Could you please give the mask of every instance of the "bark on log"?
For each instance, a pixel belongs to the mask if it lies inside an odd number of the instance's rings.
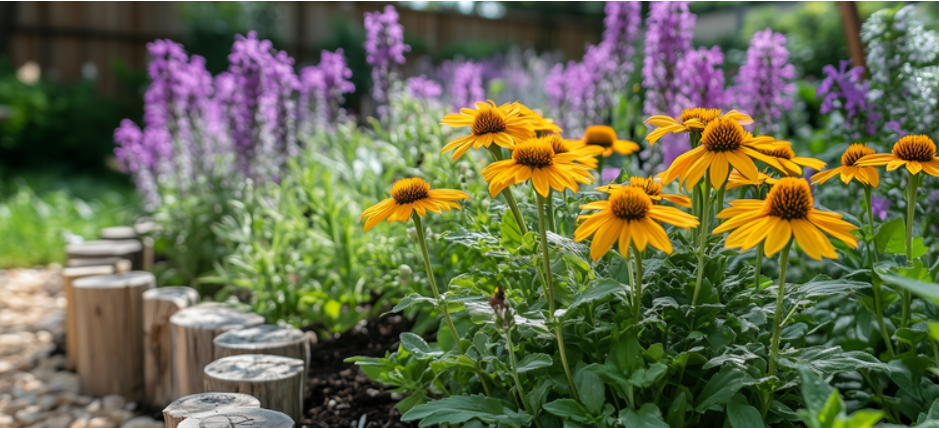
[[[295,424],[288,415],[277,411],[265,409],[252,409],[230,409],[194,415],[179,424],[177,428],[226,428],[230,427],[245,428],[293,428]]]
[[[214,351],[213,338],[229,330],[263,324],[263,317],[255,314],[246,313],[216,304],[202,304],[182,310],[171,316],[170,321],[173,378],[179,395],[188,395],[204,392],[203,381],[203,368],[214,360]]]
[[[296,422],[301,421],[303,404],[302,393],[303,388],[304,360],[279,356],[255,354],[247,354],[225,357],[217,360],[205,367],[205,389],[211,391],[248,393],[258,398],[262,407],[280,411],[291,417]]]
[[[248,327],[229,331],[218,336],[214,341],[216,359],[234,355],[255,354],[276,355],[304,360],[304,372],[303,379],[306,379],[310,358],[310,346],[308,336],[296,327],[265,324],[260,326]]]
[[[134,271],[130,273],[87,277],[76,280],[72,284],[75,303],[76,330],[78,355],[77,366],[82,393],[86,395],[99,396],[119,394],[131,401],[140,401],[143,397],[143,293],[154,286],[155,278],[151,273]]]
[[[62,278],[63,290],[66,300],[66,331],[65,336],[66,342],[67,364],[67,368],[75,370],[77,366],[78,352],[76,330],[75,307],[73,288],[73,282],[78,279],[85,277],[97,275],[110,275],[115,273],[115,267],[111,265],[92,266],[78,267],[70,267],[62,269]]]
[[[185,396],[180,398],[163,409],[165,428],[175,428],[190,416],[213,412],[223,411],[231,409],[243,409],[260,408],[260,403],[257,398],[247,394],[210,392]]]
[[[171,347],[169,327],[169,320],[172,315],[181,310],[194,305],[199,302],[199,295],[197,291],[189,287],[176,286],[178,287],[164,287],[147,290],[143,295],[144,362],[145,400],[147,404],[157,407],[164,407],[180,395],[175,392],[171,366]]]
[[[71,244],[66,246],[67,259],[82,259],[95,258],[118,257],[128,259],[132,261],[132,269],[137,270],[142,270],[142,262],[141,254],[143,246],[140,241],[135,239],[128,239],[124,240],[106,240],[90,241],[79,244]]]

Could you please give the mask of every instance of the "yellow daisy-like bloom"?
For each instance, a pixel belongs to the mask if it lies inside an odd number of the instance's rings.
[[[579,143],[588,146],[597,146],[603,148],[602,157],[610,157],[614,152],[624,155],[628,155],[636,152],[640,150],[640,146],[635,142],[624,140],[619,140],[613,128],[605,125],[593,125],[586,129],[584,137],[580,140],[572,140],[573,143]]]
[[[537,112],[520,103],[515,102],[514,105],[520,108],[520,116],[534,119],[534,129],[536,132],[560,134],[564,130],[554,123],[552,119],[545,118]]]
[[[695,217],[676,208],[655,204],[642,188],[625,186],[611,190],[609,200],[593,202],[580,207],[584,210],[599,210],[599,212],[580,216],[578,220],[585,220],[576,230],[574,234],[575,241],[580,242],[593,235],[590,252],[592,260],[597,261],[605,255],[618,240],[621,254],[626,254],[631,242],[642,252],[648,244],[670,255],[672,246],[666,232],[658,222],[666,223],[686,229],[698,226],[698,221]]]
[[[709,108],[689,108],[683,110],[678,119],[663,115],[655,115],[650,118],[644,123],[658,127],[646,136],[646,140],[653,145],[664,136],[670,133],[675,134],[686,132],[702,132],[710,122],[719,117],[727,118],[735,120],[742,125],[748,125],[753,123],[752,118],[745,114],[732,110],[722,115],[722,110]]]
[[[780,178],[767,195],[766,200],[737,200],[730,203],[731,207],[720,212],[717,217],[723,219],[729,219],[712,232],[717,234],[732,230],[726,240],[726,247],[747,250],[756,246],[765,239],[764,253],[768,257],[781,250],[794,237],[806,254],[817,260],[825,257],[834,259],[838,258],[831,243],[822,231],[846,243],[852,248],[856,248],[859,240],[850,232],[859,228],[842,220],[842,215],[813,208],[813,199],[810,187],[805,179],[793,177]]]
[[[718,117],[710,122],[703,132],[700,145],[676,158],[666,171],[664,179],[667,184],[680,176],[680,184],[689,189],[701,180],[709,170],[712,187],[719,188],[727,178],[731,165],[747,178],[757,181],[759,172],[753,159],[760,160],[778,169],[783,169],[777,160],[760,152],[760,150],[770,150],[788,146],[790,142],[777,140],[767,136],[755,137],[744,129],[737,120],[725,117]]]
[[[366,232],[386,218],[390,224],[395,221],[407,222],[415,210],[419,216],[425,216],[427,211],[439,213],[443,210],[448,211],[452,208],[461,209],[460,205],[455,201],[463,199],[470,199],[469,195],[459,190],[443,189],[431,189],[429,184],[421,178],[403,178],[394,183],[390,193],[392,197],[382,201],[365,210],[361,217]]]
[[[520,103],[507,104],[497,107],[493,101],[489,100],[488,104],[483,102],[476,103],[476,109],[462,108],[458,114],[447,114],[440,123],[454,128],[471,126],[471,134],[451,141],[442,149],[441,154],[454,149],[453,160],[459,159],[469,148],[489,147],[493,143],[512,150],[516,143],[535,136],[534,126],[537,120],[520,115]]]
[[[668,194],[663,194],[660,179],[656,178],[635,177],[631,177],[626,184],[609,184],[605,186],[599,187],[596,190],[600,192],[610,193],[617,189],[625,187],[634,187],[642,189],[650,198],[654,204],[658,204],[664,199],[688,209],[692,207],[690,198],[684,195]]]
[[[577,155],[576,161],[582,164],[586,165],[592,169],[596,169],[598,165],[596,156],[602,153],[604,149],[598,146],[588,146],[579,141],[571,140],[564,140],[560,134],[551,133],[544,135],[544,139],[551,142],[555,155],[569,153]]]
[[[575,152],[556,154],[552,142],[551,136],[533,138],[516,145],[512,153],[512,158],[492,163],[482,171],[483,178],[489,185],[490,196],[494,197],[508,186],[522,183],[530,179],[538,193],[547,198],[551,187],[562,193],[567,187],[576,192],[579,188],[578,183],[591,183],[593,179],[589,166],[578,162],[583,155]]]
[[[909,172],[914,175],[922,171],[939,178],[939,160],[936,156],[937,151],[936,146],[932,139],[925,135],[909,135],[899,139],[895,144],[891,154],[873,154],[867,155],[855,162],[855,166],[877,166],[886,165],[889,172],[905,165]]]
[[[879,184],[879,175],[877,169],[872,166],[856,166],[857,161],[866,156],[875,154],[877,152],[865,144],[860,144],[856,143],[850,145],[841,158],[842,166],[828,170],[815,173],[812,177],[812,184],[820,184],[835,176],[840,174],[842,181],[846,184],[855,178],[862,183],[876,188]]]
[[[758,186],[765,183],[771,185],[776,184],[777,179],[762,172],[759,173],[757,180],[751,180],[744,176],[738,171],[735,169],[730,172],[726,186],[727,191],[728,190],[750,185]]]
[[[828,164],[817,159],[801,157],[796,157],[794,152],[790,146],[779,147],[766,149],[759,149],[760,152],[768,156],[775,158],[782,168],[782,172],[789,176],[802,176],[802,171],[801,167],[807,167],[812,168],[818,171],[824,168]]]

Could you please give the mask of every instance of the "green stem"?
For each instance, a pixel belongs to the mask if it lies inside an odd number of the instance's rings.
[[[775,373],[779,349],[779,344],[783,321],[784,300],[786,273],[788,265],[789,254],[792,242],[791,237],[780,254],[779,259],[779,276],[776,307],[774,314],[774,327],[770,352],[770,359],[766,374],[768,376],[774,375]]]
[[[755,279],[754,294],[760,291],[761,287],[761,275],[762,261],[764,257],[765,241],[762,241],[758,244],[755,265]]]
[[[520,380],[517,369],[517,364],[514,350],[514,346],[511,340],[511,331],[507,331],[503,336],[505,337],[507,344],[507,350],[510,358],[510,362],[512,370],[512,374],[519,394],[525,407],[527,412],[532,416],[535,423],[539,428],[543,427],[534,412],[534,409],[529,402],[527,394],[524,389]]]
[[[634,292],[633,313],[634,324],[637,326],[637,335],[641,309],[642,283],[643,272],[642,263],[642,255],[634,245],[627,249],[627,253],[625,256],[627,267],[631,266],[631,262],[629,258],[629,253],[632,253],[635,259],[636,267],[636,275],[634,279],[632,272],[632,269],[628,269],[630,278],[631,286]]]
[[[881,282],[874,269],[874,265],[877,255],[873,247],[874,225],[872,203],[872,187],[868,185],[862,185],[864,190],[868,210],[867,214],[870,232],[869,237],[866,241],[869,255],[868,260],[872,279],[875,316],[878,323],[880,332],[887,348],[890,359],[895,355],[895,351],[883,317],[883,303],[881,299]]]
[[[709,173],[706,173],[704,178],[705,182],[702,198],[701,209],[699,220],[699,242],[697,274],[697,278],[692,299],[692,306],[696,305],[703,279],[705,267],[705,260],[704,256],[707,240],[707,234],[709,227],[709,217],[710,186]]]
[[[522,235],[528,234],[528,229],[516,200],[511,191],[511,186],[504,188],[502,193],[521,231]],[[488,149],[494,160],[497,161],[503,160],[500,146],[493,144],[488,147]]]
[[[580,398],[573,380],[567,359],[563,338],[563,334],[560,321],[555,319],[556,304],[554,299],[553,286],[553,281],[550,266],[550,259],[545,221],[545,201],[543,195],[537,194],[537,200],[539,219],[539,231],[543,256],[544,268],[544,285],[549,303],[549,319],[555,320],[555,333],[563,366],[574,397],[576,401],[581,402]]]
[[[425,233],[420,216],[415,213],[413,217],[414,222],[417,233],[428,278],[430,284],[439,309],[443,314],[454,341],[462,354],[464,352],[460,338],[449,314],[446,304],[440,302],[441,298],[436,283],[435,278],[430,260],[426,242]]]
[[[696,184],[692,190],[692,214],[700,220],[701,218],[702,192],[701,186]],[[696,245],[698,244],[698,238],[700,235],[700,231],[694,232],[696,231],[691,231],[692,237],[691,242]]]
[[[546,211],[547,221],[547,229],[553,232],[557,233],[555,222],[554,208],[553,199],[553,189],[549,189],[548,197],[546,200],[547,204],[546,205],[547,213]],[[563,199],[563,193],[562,196]]]
[[[908,202],[906,224],[906,258],[908,263],[912,263],[913,259],[912,252],[912,237],[916,203],[916,194],[918,187],[919,176],[910,173],[909,183]],[[901,296],[902,297],[901,328],[907,327],[911,316],[910,312],[911,308],[912,296],[910,290],[904,289]]]
[[[719,225],[721,222],[721,220],[716,218],[717,215],[723,210],[724,206],[724,197],[726,186],[726,177],[723,185],[718,189],[715,204],[716,209],[715,213],[715,225]]]

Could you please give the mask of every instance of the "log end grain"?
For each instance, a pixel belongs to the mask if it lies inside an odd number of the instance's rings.
[[[171,323],[180,327],[190,329],[205,330],[226,331],[231,329],[262,324],[264,320],[260,315],[244,312],[217,304],[207,303],[188,308],[175,314],[171,318]]]
[[[206,377],[231,382],[271,382],[291,378],[303,372],[304,362],[299,359],[272,355],[252,354],[245,354],[221,358],[206,366],[204,370]]]
[[[175,304],[180,309],[192,306],[199,302],[199,294],[195,289],[185,286],[167,286],[151,289],[146,291],[143,296],[145,300],[160,300],[169,301]]]
[[[127,226],[116,226],[102,229],[99,235],[100,239],[105,240],[121,240],[138,239],[138,235],[133,227]]]
[[[140,241],[135,239],[129,239],[127,240],[106,240],[90,241],[78,244],[71,244],[66,246],[66,253],[69,258],[95,258],[121,256],[142,251],[142,245]]]
[[[144,287],[151,288],[155,283],[155,278],[152,273],[140,271],[127,272],[127,273],[108,275],[86,277],[75,280],[72,284],[74,288],[94,288],[99,289]]]
[[[164,409],[163,413],[167,428],[172,428],[191,416],[201,414],[232,409],[260,408],[260,403],[258,399],[248,394],[215,392],[189,395],[179,398]]]
[[[293,420],[285,414],[277,411],[264,409],[230,409],[214,412],[208,412],[190,417],[177,426],[181,428],[225,428],[229,427],[248,428],[291,428],[295,426]]]
[[[251,350],[275,347],[287,346],[292,344],[301,343],[306,340],[306,336],[302,331],[297,328],[266,324],[262,325],[231,330],[220,335],[215,339],[215,345],[218,346],[243,350]]]

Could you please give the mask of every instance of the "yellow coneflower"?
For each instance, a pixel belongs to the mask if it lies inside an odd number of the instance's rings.
[[[710,172],[710,181],[714,188],[720,188],[726,181],[731,165],[744,176],[754,181],[758,179],[759,171],[753,159],[762,161],[778,169],[783,169],[775,158],[765,155],[759,151],[787,147],[789,142],[776,140],[767,136],[755,137],[744,129],[735,119],[720,117],[711,121],[703,131],[701,145],[677,157],[666,171],[665,178],[666,184],[680,177],[680,184],[689,189],[700,181],[709,170]]]
[[[717,217],[728,220],[712,232],[718,234],[732,230],[725,243],[726,248],[739,248],[747,250],[756,246],[762,241],[766,241],[764,252],[767,257],[780,251],[794,237],[804,251],[814,259],[819,260],[823,257],[837,258],[834,248],[821,230],[846,243],[852,248],[857,248],[858,239],[850,232],[858,228],[842,220],[842,215],[836,213],[818,210],[813,207],[814,200],[809,186],[806,180],[794,177],[780,178],[767,195],[766,200],[737,200],[730,203],[731,207],[723,210]]]
[[[574,143],[578,143],[587,146],[597,146],[603,148],[602,157],[610,157],[614,152],[624,155],[628,155],[636,152],[640,150],[640,146],[636,143],[631,141],[618,139],[615,130],[611,127],[603,125],[593,125],[586,129],[584,136],[581,140],[573,140]]]
[[[741,174],[738,170],[734,169],[730,174],[725,188],[728,190],[750,185],[757,186],[764,184],[774,185],[778,180],[777,179],[768,175],[763,172],[759,172],[757,180],[751,180]]]
[[[546,118],[539,113],[516,101],[514,105],[519,107],[521,116],[523,117],[535,119],[534,128],[535,132],[559,134],[564,130],[554,123],[552,119]]]
[[[618,240],[621,253],[625,255],[628,250],[630,243],[634,243],[639,251],[644,251],[648,243],[666,253],[671,253],[672,246],[665,231],[658,222],[668,223],[681,228],[692,228],[698,226],[698,219],[676,208],[655,204],[642,188],[629,186],[613,189],[608,200],[594,202],[581,206],[581,210],[599,210],[599,212],[580,216],[578,220],[585,220],[575,231],[573,240],[580,242],[593,235],[590,253],[593,260],[597,261],[605,255]]]
[[[584,145],[582,142],[574,140],[565,140],[558,134],[546,134],[544,138],[551,142],[555,155],[569,153],[577,155],[576,161],[588,166],[592,169],[596,169],[598,165],[596,157],[605,150],[601,147]]]
[[[849,183],[856,178],[859,182],[876,188],[879,184],[879,175],[877,169],[872,166],[856,166],[857,161],[866,156],[875,154],[877,152],[865,144],[860,144],[856,143],[850,145],[841,157],[842,166],[823,171],[816,172],[812,177],[812,184],[819,184],[823,183],[836,175],[840,175],[841,179],[845,184]]]
[[[605,186],[599,187],[596,190],[600,192],[610,193],[617,189],[625,187],[634,187],[642,189],[651,199],[654,204],[658,204],[664,199],[676,204],[685,208],[692,208],[691,198],[683,195],[669,194],[663,193],[660,179],[655,178],[635,177],[630,177],[626,184],[609,184]]]
[[[709,108],[690,108],[683,110],[680,116],[676,118],[664,115],[655,115],[650,118],[644,123],[658,127],[646,136],[646,140],[653,145],[665,135],[670,133],[675,134],[686,132],[702,132],[708,124],[716,118],[721,117],[735,120],[742,125],[748,125],[753,123],[752,118],[745,114],[732,110],[722,115],[722,110]]]
[[[821,160],[803,157],[797,157],[790,146],[775,147],[777,148],[759,149],[759,151],[765,155],[775,158],[782,168],[782,172],[788,176],[801,177],[803,173],[801,167],[805,167],[812,168],[818,171],[824,168],[827,164]]]
[[[547,197],[551,188],[561,192],[570,187],[575,193],[579,188],[578,183],[589,183],[593,182],[593,177],[589,171],[590,167],[577,161],[582,154],[568,153],[556,154],[550,136],[533,138],[521,143],[517,144],[512,152],[512,158],[495,162],[486,167],[482,172],[484,180],[489,183],[489,190],[492,197],[511,185],[522,183],[530,179],[537,192],[544,197]]]
[[[537,120],[520,115],[519,103],[507,104],[497,107],[490,99],[488,104],[483,102],[476,103],[476,109],[462,108],[458,114],[447,114],[440,123],[454,128],[471,126],[471,134],[451,141],[442,149],[441,154],[454,150],[453,160],[459,159],[469,148],[489,147],[493,143],[512,150],[516,143],[535,136],[534,127]]]
[[[925,135],[909,135],[901,138],[895,143],[891,154],[869,154],[855,162],[855,166],[879,166],[886,165],[889,172],[905,165],[908,171],[914,175],[924,170],[927,174],[939,177],[939,160],[936,156],[937,151],[936,146],[932,139]]]
[[[380,202],[365,210],[360,218],[364,223],[364,231],[368,231],[381,221],[387,219],[389,223],[396,221],[407,222],[415,210],[419,216],[425,216],[427,211],[439,213],[443,210],[448,211],[452,208],[461,209],[460,205],[455,201],[463,199],[470,199],[469,195],[459,190],[441,189],[431,189],[429,184],[421,178],[403,178],[394,183],[390,193],[391,197]]]

